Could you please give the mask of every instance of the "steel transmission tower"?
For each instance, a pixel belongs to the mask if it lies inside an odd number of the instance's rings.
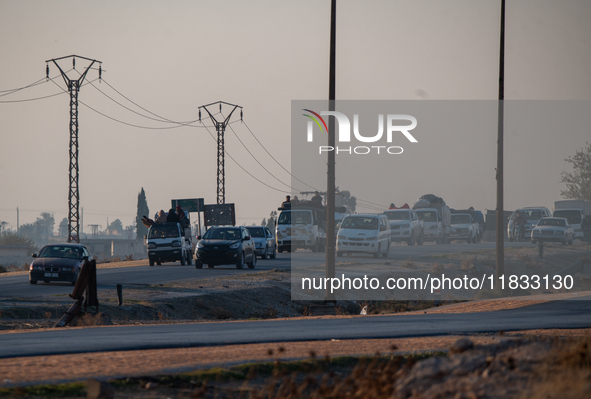
[[[51,62],[56,65],[64,80],[70,94],[70,133],[69,156],[70,160],[69,167],[69,194],[68,201],[69,205],[68,224],[68,242],[80,242],[79,231],[80,222],[79,217],[79,173],[78,156],[79,152],[78,135],[78,94],[85,78],[87,73],[95,63],[99,63],[99,80],[101,77],[101,63],[102,62],[75,55],[68,56],[55,59],[47,60],[46,73],[49,80],[49,63]],[[75,69],[76,58],[82,59],[91,62],[77,80],[70,79],[57,62],[72,57],[73,69]]]
[[[241,120],[242,118],[242,107],[237,105],[227,103],[225,102],[219,101],[199,107],[199,119],[201,122],[201,109],[203,109],[207,112],[215,127],[218,135],[217,142],[217,204],[225,204],[225,160],[224,137],[225,128],[228,124],[232,114],[237,108],[241,108]],[[216,104],[219,104],[220,114],[221,114],[223,104],[233,107],[228,116],[221,122],[217,120],[214,116],[207,108]]]

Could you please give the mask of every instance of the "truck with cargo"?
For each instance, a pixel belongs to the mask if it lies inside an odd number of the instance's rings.
[[[583,200],[562,200],[560,201],[555,201],[555,208],[553,213],[553,217],[566,218],[574,231],[574,238],[577,239],[584,240],[584,235],[582,227],[582,220],[587,215],[591,215],[591,201]]]
[[[191,234],[190,223],[184,224],[173,222],[155,223],[150,226],[147,236],[147,249],[150,267],[155,264],[160,265],[165,262],[173,262],[180,261],[181,265],[192,264],[192,252],[193,248],[191,238]]]
[[[303,200],[296,203],[284,203],[278,209],[280,213],[277,220],[276,230],[277,250],[280,254],[284,251],[289,252],[299,249],[309,249],[315,252],[323,252],[326,246],[326,218],[325,207],[312,201]]]
[[[425,194],[418,199],[412,207],[423,224],[423,235],[425,241],[433,241],[439,244],[445,244],[449,243],[449,237],[451,226],[451,214],[450,209],[442,198],[432,194]]]
[[[416,214],[423,223],[423,233],[424,241],[432,241],[438,244],[445,244],[449,243],[449,237],[451,225],[451,213],[449,208],[446,205],[439,207],[419,208],[415,209]]]

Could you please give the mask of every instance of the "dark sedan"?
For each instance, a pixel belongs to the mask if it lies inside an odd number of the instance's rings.
[[[38,280],[47,283],[51,281],[65,281],[75,285],[83,262],[89,259],[90,255],[87,249],[83,245],[77,244],[54,244],[44,246],[38,254],[33,254],[34,259],[29,268],[29,280],[30,284],[36,284]]]
[[[198,237],[199,241],[195,252],[195,267],[199,269],[203,267],[203,264],[207,264],[210,269],[217,265],[230,264],[235,264],[237,269],[242,269],[246,263],[249,268],[254,268],[256,264],[255,244],[247,229],[243,227],[210,227],[202,237]]]

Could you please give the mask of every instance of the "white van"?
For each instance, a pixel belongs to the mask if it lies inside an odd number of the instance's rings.
[[[376,259],[381,255],[387,258],[391,242],[391,233],[388,218],[383,214],[355,214],[349,215],[342,221],[337,234],[337,256],[341,256],[345,253],[349,255],[356,252],[367,253],[371,253]]]

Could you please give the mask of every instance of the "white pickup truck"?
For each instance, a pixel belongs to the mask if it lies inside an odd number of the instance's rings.
[[[384,213],[387,217],[390,225],[392,242],[406,242],[409,246],[414,244],[421,245],[424,243],[423,224],[413,209],[395,209],[384,211]]]
[[[457,240],[466,240],[467,243],[477,243],[479,235],[479,226],[473,217],[471,213],[451,213],[451,226],[450,233],[449,237],[450,241]]]
[[[325,214],[324,207],[311,204],[311,201],[301,201],[298,205],[283,206],[277,209],[281,211],[278,217],[276,228],[277,251],[281,254],[284,250],[288,253],[297,249],[309,249],[315,252],[323,252],[326,245],[326,234],[324,224]]]
[[[442,206],[441,207],[425,208],[420,208],[415,210],[416,214],[423,223],[424,241],[433,241],[437,244],[447,244],[451,226],[451,214],[448,206]]]
[[[180,261],[182,266],[192,263],[193,249],[191,239],[191,232],[190,227],[183,229],[180,223],[170,222],[165,223],[156,223],[150,226],[147,237],[147,249],[150,266],[159,265],[164,262],[173,262]]]

